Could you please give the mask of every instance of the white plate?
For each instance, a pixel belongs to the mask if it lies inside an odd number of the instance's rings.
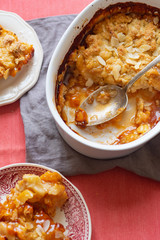
[[[91,224],[90,215],[87,206],[83,197],[79,190],[61,174],[63,180],[63,184],[64,184],[69,198],[61,210],[62,211],[57,211],[54,220],[61,223],[65,226],[67,235],[73,240],[91,240]],[[18,180],[21,180],[23,175],[28,173],[33,174],[40,175],[47,171],[57,171],[40,165],[34,164],[29,164],[15,164],[4,167],[0,169],[0,201],[4,201],[6,194],[10,194],[10,189],[13,188]]]
[[[7,80],[1,79],[0,80],[0,106],[8,104],[14,102],[34,86],[38,79],[39,73],[40,71],[43,58],[43,51],[37,35],[36,33],[31,26],[24,21],[21,17],[16,14],[11,12],[1,11],[0,12],[0,25],[6,29],[11,31],[15,33],[20,41],[26,42],[33,45],[35,51],[34,52],[34,57],[29,61],[27,65],[23,66],[20,72],[19,71],[15,77],[8,77]]]

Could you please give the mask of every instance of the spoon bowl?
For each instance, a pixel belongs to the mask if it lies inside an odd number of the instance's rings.
[[[108,121],[120,114],[126,107],[128,103],[128,97],[124,89],[118,86],[114,85],[106,85],[99,88],[87,97],[87,99],[81,104],[80,108],[82,108],[87,114],[88,118],[88,122],[86,125],[88,126],[100,124],[104,122]],[[107,99],[103,99],[107,94]],[[108,96],[108,93],[111,93],[111,96]],[[103,98],[101,100],[100,96],[101,97]]]
[[[80,107],[85,113],[87,117],[87,121],[85,122],[85,126],[91,126],[100,124],[108,121],[114,118],[124,111],[126,109],[128,102],[127,90],[143,75],[159,62],[160,62],[160,55],[159,55],[144,68],[134,76],[128,84],[123,88],[120,87],[116,85],[107,85],[100,87],[88,96],[81,105]]]

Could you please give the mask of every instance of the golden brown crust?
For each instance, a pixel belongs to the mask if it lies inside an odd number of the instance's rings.
[[[70,108],[75,111],[86,97],[99,86],[109,84],[113,84],[124,87],[133,77],[157,56],[160,54],[160,10],[145,4],[135,3],[121,3],[110,6],[103,10],[99,10],[77,38],[66,56],[62,65],[59,70],[57,85],[58,92],[57,97],[57,107],[64,121],[68,124],[67,113],[66,109]],[[136,82],[129,90],[131,95],[135,93],[137,98],[136,113],[134,119],[134,130],[121,135],[121,143],[132,141],[141,136],[152,128],[159,119],[155,117],[155,123],[152,122],[152,115],[156,115],[156,110],[159,114],[159,108],[154,108],[157,98],[159,99],[160,83],[160,63],[151,69]],[[147,92],[151,107],[150,110],[141,110],[139,102],[145,105],[147,101],[144,97],[143,90]],[[66,72],[68,74],[67,83],[65,80]],[[152,93],[155,94],[156,97],[151,97]],[[153,108],[155,112],[151,114]],[[67,69],[62,72],[63,68]]]
[[[23,65],[27,64],[29,60],[33,57],[34,53],[34,49],[32,45],[22,42],[19,41],[18,38],[15,33],[12,32],[5,29],[1,26],[0,27],[0,78],[2,78],[7,79],[9,75],[10,76],[14,77],[21,69]]]

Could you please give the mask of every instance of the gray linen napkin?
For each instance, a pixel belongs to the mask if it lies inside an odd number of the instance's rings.
[[[65,15],[63,16],[58,16],[32,20],[28,22],[35,30],[41,42],[44,52],[44,59],[38,82],[32,89],[21,98],[20,103],[21,114],[23,119],[26,141],[26,161],[32,163],[38,163],[55,169],[67,176],[82,174],[93,174],[111,169],[117,166],[131,171],[139,175],[151,178],[156,180],[160,180],[160,149],[159,145],[160,141],[160,134],[139,150],[125,157],[117,159],[107,160],[92,159],[82,155],[75,151],[66,143],[64,141],[58,132],[46,102],[45,90],[46,76],[48,65],[53,52],[62,35],[72,21],[75,17],[75,15]]]

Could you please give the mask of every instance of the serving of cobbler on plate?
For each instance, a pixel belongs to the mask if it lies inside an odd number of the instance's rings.
[[[138,139],[152,129],[160,121],[160,64],[158,64],[141,77],[129,90],[129,103],[125,111],[114,119],[100,125],[89,127],[79,127],[75,119],[75,114],[78,110],[81,104],[90,94],[101,86],[109,84],[117,85],[123,87],[141,70],[157,56],[160,54],[160,10],[154,7],[149,6],[145,4],[128,2],[130,3],[120,3],[110,6],[103,10],[98,11],[81,33],[75,40],[59,69],[57,80],[56,99],[56,105],[59,113],[64,121],[73,131],[89,140],[105,144],[124,144]]]
[[[37,164],[21,163],[23,164],[15,164],[0,168],[0,239],[11,240],[54,240],[69,240],[67,239],[76,240],[91,240],[91,224],[90,215],[87,206],[83,197],[79,190],[67,179],[57,171]]]
[[[21,70],[22,66],[28,63],[28,61],[32,58],[34,54],[34,50],[33,45],[27,44],[29,43],[20,42],[16,34],[3,28],[4,27],[0,26],[0,78],[2,78],[7,79],[9,75],[13,76],[14,77],[17,73],[17,72]]]
[[[43,57],[43,50],[41,44],[37,35],[33,28],[25,21],[18,15],[14,13],[0,10],[0,97],[0,106],[12,103],[17,100],[34,86],[38,79],[42,63]]]
[[[48,171],[43,174],[40,177],[34,174],[25,174],[22,180],[18,181],[15,188],[11,189],[11,193],[7,195],[6,199],[4,203],[0,203],[0,240],[12,240],[16,239],[23,240],[27,239],[30,240],[57,240],[68,240],[71,238],[64,236],[65,229],[63,225],[59,223],[55,223],[53,219],[56,209],[62,207],[68,198],[65,188],[64,184],[62,182],[62,178],[60,174],[56,172],[50,172]]]

